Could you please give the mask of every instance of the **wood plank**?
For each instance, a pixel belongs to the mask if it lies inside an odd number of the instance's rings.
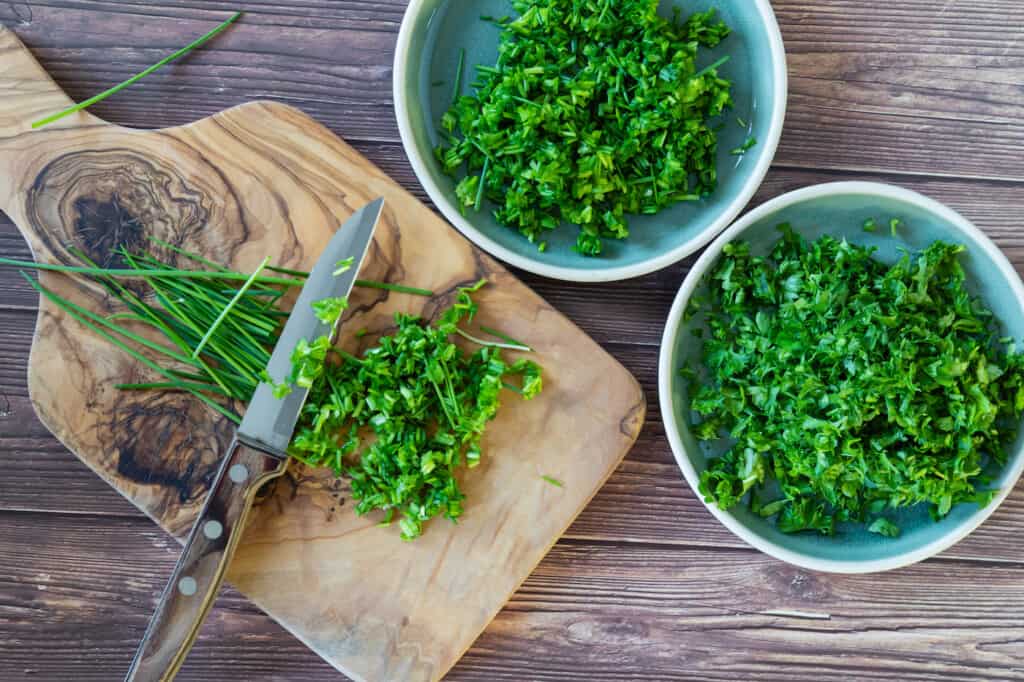
[[[1014,0],[969,0],[953,4],[922,0],[881,5],[873,0],[773,0],[788,52],[791,96],[786,129],[777,159],[780,165],[1024,180],[1024,157],[1016,153],[1024,140],[1019,104],[1024,62],[1024,6]],[[184,124],[234,104],[263,96],[299,105],[348,140],[398,141],[392,109],[390,79],[394,43],[405,2],[396,0],[374,5],[354,0],[305,0],[300,4],[264,1],[246,4],[250,12],[243,24],[219,38],[215,49],[205,50],[94,108],[98,115],[132,126],[159,127]],[[0,4],[0,21],[15,27],[72,97],[82,99],[126,78],[204,31],[235,5],[177,0],[161,3],[94,1],[52,2]],[[174,106],[152,107],[152,101],[174,102]]]
[[[808,682],[824,679],[1023,680],[1024,670],[1024,567],[936,560],[880,576],[838,576],[806,572],[752,552],[616,546],[571,540],[555,547],[447,679],[454,680],[789,680]],[[5,540],[0,546],[0,680],[111,680],[124,672],[164,576],[173,563],[177,546],[144,520],[0,513]],[[227,679],[332,680],[339,677],[232,591],[221,598],[179,680],[209,682]],[[764,614],[779,609],[831,616],[827,621]]]
[[[683,479],[666,441],[656,394],[657,355],[645,347],[609,343],[608,349],[635,375],[644,387],[649,407],[648,420],[635,447],[567,532],[567,537],[582,540],[720,548],[743,548],[747,547],[712,517]],[[6,472],[0,480],[0,509],[138,517],[142,515],[54,440],[32,413],[22,372],[10,372],[0,385],[9,397],[11,416],[0,421],[0,468]],[[1024,532],[1024,482],[1020,483],[996,513],[969,537],[942,554],[950,558],[1024,563],[1024,546],[1013,540]],[[26,330],[31,326],[27,314],[0,311],[0,373],[11,367],[22,367],[29,348]],[[473,513],[472,500],[468,502],[467,513]]]
[[[617,283],[583,284],[556,281],[523,272],[515,273],[552,305],[575,322],[589,335],[602,343],[658,345],[666,317],[677,290],[695,257],[681,263],[643,277]],[[815,183],[849,180],[864,180],[895,183],[923,193],[946,203],[962,213],[995,240],[1013,262],[1024,272],[1024,233],[1020,228],[1019,216],[1024,212],[1024,184],[921,177],[774,168],[748,207],[752,208],[777,195]],[[362,148],[373,161],[406,188],[422,193],[400,146],[389,144],[363,143]],[[37,295],[14,270],[0,267],[0,307],[34,308]],[[26,259],[30,253],[11,222],[0,217],[0,254]]]

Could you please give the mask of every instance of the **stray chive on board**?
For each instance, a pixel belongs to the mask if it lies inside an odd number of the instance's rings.
[[[580,3],[573,0],[513,0],[517,18],[486,19],[502,27],[497,64],[477,66],[476,91],[471,96],[459,93],[464,60],[460,59],[453,104],[440,120],[441,143],[434,151],[445,173],[459,177],[455,192],[462,209],[480,210],[484,198],[494,203],[497,221],[518,231],[544,251],[544,235],[566,222],[579,227],[575,250],[590,257],[601,254],[604,239],[625,239],[629,234],[627,214],[652,214],[680,201],[696,201],[713,192],[717,185],[716,157],[718,144],[715,120],[731,103],[731,83],[718,74],[728,55],[701,69],[696,65],[702,48],[715,48],[730,32],[712,9],[693,14],[683,21],[664,19],[657,14],[658,0]]]
[[[1007,446],[1016,437],[1024,404],[1024,354],[1016,352],[1011,340],[998,337],[995,315],[967,291],[959,258],[964,246],[937,242],[888,266],[875,258],[872,250],[824,235],[810,243],[782,224],[782,236],[766,257],[752,255],[746,242],[730,243],[707,279],[707,301],[692,300],[688,315],[701,314],[703,373],[685,366],[681,373],[690,379],[690,408],[701,419],[692,429],[698,440],[733,443],[722,455],[710,460],[698,488],[707,501],[729,510],[746,496],[753,512],[772,518],[782,532],[814,531],[832,536],[838,522],[865,523],[868,531],[895,538],[901,530],[885,513],[925,503],[935,520],[944,517],[956,503],[987,504],[997,491],[988,489],[986,472],[1005,463]]]

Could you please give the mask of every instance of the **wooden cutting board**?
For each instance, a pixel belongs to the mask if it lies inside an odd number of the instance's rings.
[[[533,343],[545,371],[543,395],[530,403],[510,394],[486,438],[483,464],[463,476],[468,503],[458,525],[436,519],[417,542],[402,543],[396,527],[378,527],[379,516],[355,517],[344,482],[323,471],[296,466],[256,513],[229,573],[229,581],[329,662],[352,678],[385,681],[438,679],[455,663],[614,470],[637,437],[645,412],[644,396],[633,377],[578,328],[328,130],[294,108],[266,101],[247,104],[180,128],[146,132],[121,128],[83,112],[34,132],[29,123],[71,103],[10,30],[0,27],[0,207],[15,221],[40,262],[71,263],[67,245],[83,247],[98,262],[109,263],[116,244],[140,245],[150,234],[248,271],[267,255],[282,266],[309,268],[337,226],[356,209],[379,195],[387,200],[384,215],[361,277],[434,289],[434,299],[356,289],[341,345],[359,350],[351,330],[387,331],[396,310],[432,316],[451,303],[454,289],[485,276],[493,283],[479,294],[481,322]],[[119,392],[114,383],[147,380],[147,370],[44,301],[40,309],[29,367],[31,399],[42,422],[86,464],[179,540],[186,535],[233,430],[230,423],[187,395]],[[95,311],[117,310],[97,287],[61,274],[42,273],[42,284]],[[564,487],[551,486],[542,475],[564,480]]]

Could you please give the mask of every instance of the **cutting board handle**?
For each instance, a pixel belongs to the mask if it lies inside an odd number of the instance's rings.
[[[47,73],[12,30],[0,24],[0,208],[8,207],[13,190],[13,178],[16,174],[17,151],[27,144],[34,145],[40,142],[33,137],[48,135],[59,129],[106,124],[103,120],[85,112],[79,112],[40,129],[32,130],[32,122],[71,106],[74,102]]]
[[[8,138],[32,131],[32,122],[70,106],[75,103],[49,75],[13,31],[0,24],[0,138]],[[46,131],[56,127],[76,127],[104,122],[85,112],[80,112],[47,126]]]

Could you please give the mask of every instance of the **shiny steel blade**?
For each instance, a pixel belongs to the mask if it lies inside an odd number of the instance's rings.
[[[291,355],[297,343],[302,339],[310,341],[336,331],[319,320],[312,309],[312,303],[325,298],[348,296],[355,282],[359,268],[365,256],[383,207],[383,197],[363,207],[347,220],[332,238],[316,263],[300,293],[271,356],[267,370],[274,382],[284,381],[292,371]],[[308,393],[307,389],[296,387],[283,399],[274,398],[272,387],[265,383],[260,383],[247,409],[238,431],[239,440],[251,446],[282,457],[287,457],[287,447]],[[334,275],[338,262],[350,257],[354,259],[351,267],[339,276]]]

